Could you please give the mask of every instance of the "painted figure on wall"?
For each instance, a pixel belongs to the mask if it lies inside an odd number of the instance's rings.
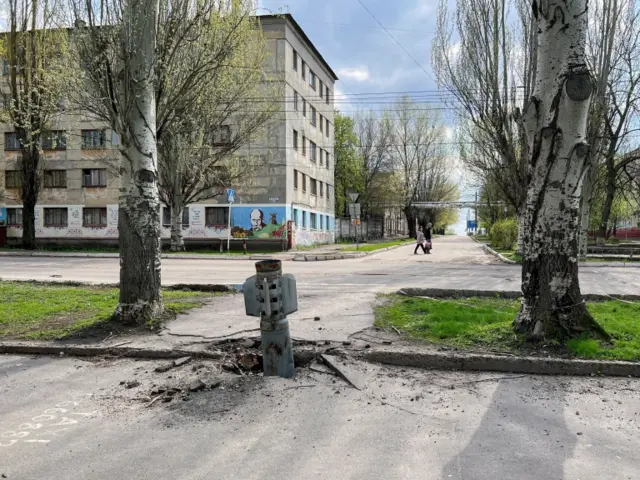
[[[231,210],[232,212],[232,225],[231,234],[233,238],[274,239],[286,238],[287,234],[286,229],[286,211],[285,207],[272,207],[268,213],[270,218],[269,223],[265,223],[265,214],[263,209],[254,207],[242,206],[233,206]]]

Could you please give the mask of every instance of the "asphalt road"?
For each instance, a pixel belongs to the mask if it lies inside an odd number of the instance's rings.
[[[180,385],[193,374],[191,365],[162,374],[152,372],[157,363],[146,361],[112,360],[87,361],[63,358],[1,356],[0,361],[0,388],[3,408],[0,417],[0,474],[10,480],[92,480],[133,479],[140,480],[257,479],[288,478],[292,479],[451,480],[635,480],[640,478],[640,381],[629,379],[527,377],[492,374],[468,374],[390,369],[369,365],[353,364],[367,385],[360,392],[327,374],[302,371],[295,380],[255,377],[219,376],[216,364],[207,364],[198,375],[209,384],[212,378],[222,378],[222,388],[191,394],[189,401],[158,402],[148,408],[152,385]],[[119,383],[136,379],[141,385],[128,389]]]
[[[284,272],[295,274],[300,290],[350,293],[391,291],[404,287],[421,287],[496,290],[520,290],[520,268],[499,263],[483,252],[480,246],[466,237],[447,237],[436,240],[433,255],[413,255],[412,245],[365,258],[335,261],[313,262],[283,262]],[[102,259],[98,258],[0,257],[0,279],[61,281],[62,280],[101,283],[116,283],[119,279],[119,260],[115,258]],[[255,273],[254,262],[242,260],[192,260],[171,258],[162,261],[162,280],[165,285],[180,283],[239,284]],[[640,291],[640,269],[620,267],[588,267],[581,267],[580,278],[583,293],[636,294]]]

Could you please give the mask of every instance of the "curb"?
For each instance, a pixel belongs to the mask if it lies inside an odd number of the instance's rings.
[[[178,284],[161,285],[161,290],[168,291],[187,290],[203,292],[236,293],[242,292],[242,284]],[[58,286],[100,288],[119,288],[119,283],[97,283],[63,280],[59,281],[29,280],[20,280],[4,279],[0,276],[0,282],[25,283],[46,286]]]
[[[528,357],[516,357],[478,354],[436,353],[413,353],[390,350],[374,350],[364,354],[363,358],[369,362],[396,366],[429,369],[468,371],[484,371],[546,375],[565,375],[586,376],[599,375],[623,377],[640,377],[640,363],[616,361],[574,360]]]
[[[204,260],[251,260],[278,259],[282,261],[319,261],[342,260],[365,257],[373,255],[406,246],[402,244],[368,252],[326,253],[327,254],[299,253],[284,253],[244,255],[230,255],[166,254],[161,254],[161,259]],[[1,251],[0,257],[33,257],[56,258],[119,258],[119,253],[90,253],[70,252],[22,251],[8,252],[10,251]]]
[[[442,299],[460,297],[470,298],[471,297],[490,298],[519,299],[522,297],[521,291],[483,290],[463,290],[447,289],[425,288],[415,288],[412,287],[399,289],[396,293],[411,297],[429,297]],[[640,295],[614,294],[582,294],[584,301],[596,301],[623,300],[636,302],[640,301]]]
[[[108,355],[131,358],[169,359],[190,356],[200,358],[218,359],[222,357],[221,353],[204,350],[157,348],[112,347],[106,346],[102,347],[83,345],[68,346],[44,344],[30,344],[9,342],[0,344],[0,354],[54,355],[62,356],[66,355],[87,357],[88,356],[103,356]]]
[[[504,263],[512,265],[516,265],[519,263],[515,261],[508,259],[501,254],[497,252],[487,245],[488,244],[481,243],[482,246],[484,251],[489,254],[494,256],[500,260]]]

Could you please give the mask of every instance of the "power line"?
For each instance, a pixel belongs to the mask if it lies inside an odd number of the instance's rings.
[[[434,83],[438,83],[436,81],[426,70],[396,38],[391,33],[373,14],[364,4],[361,0],[357,0],[358,2],[368,13],[384,30],[394,41],[414,62]]]

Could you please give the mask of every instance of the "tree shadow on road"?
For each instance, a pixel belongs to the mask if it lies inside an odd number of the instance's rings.
[[[564,479],[564,461],[572,456],[576,443],[576,432],[570,432],[564,419],[565,393],[559,383],[543,379],[500,380],[490,404],[480,424],[465,448],[443,468],[442,479],[455,479],[493,480],[500,479],[521,480]]]

